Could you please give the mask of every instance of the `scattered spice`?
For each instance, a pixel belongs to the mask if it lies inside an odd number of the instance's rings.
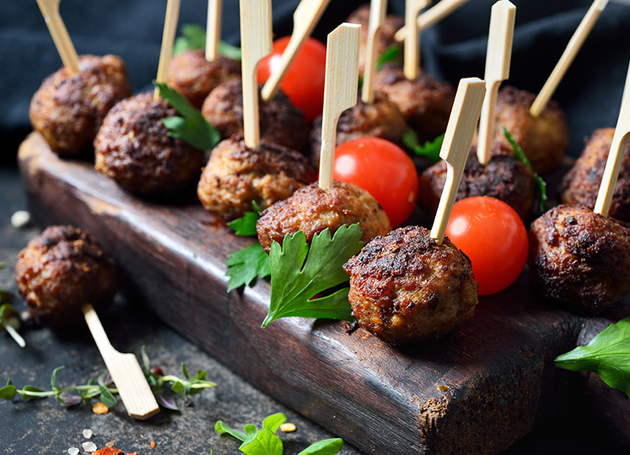
[[[100,415],[108,413],[109,409],[106,405],[101,402],[97,402],[92,408],[92,410],[95,414]]]
[[[122,453],[123,452],[119,449],[114,448],[110,447],[106,447],[104,448],[96,451],[91,455],[114,455]]]
[[[150,445],[152,449],[156,447],[156,445],[155,441],[152,440],[150,443]]]
[[[82,433],[85,438],[87,439],[91,439],[93,435],[93,433],[91,429],[84,429]]]
[[[449,390],[450,387],[446,385],[438,385],[437,387],[440,392],[444,392],[448,390]]]
[[[296,431],[296,426],[292,423],[282,423],[279,428],[282,432],[287,433]]]
[[[80,451],[79,449],[75,447],[70,447],[72,448],[69,448],[67,452],[68,452],[69,455],[78,455]]]
[[[97,450],[97,447],[93,442],[89,441],[87,442],[82,443],[82,446],[84,450],[89,452],[93,452]]]

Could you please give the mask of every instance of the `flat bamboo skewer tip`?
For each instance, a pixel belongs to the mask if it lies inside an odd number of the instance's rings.
[[[601,14],[607,5],[608,0],[595,0],[589,9],[573,35],[554,69],[535,100],[530,109],[530,115],[537,117],[541,114],[547,104],[581,48]]]
[[[70,74],[75,74],[80,72],[79,65],[79,61],[77,53],[61,17],[59,11],[60,0],[37,0],[38,5],[52,38],[56,48],[62,60],[64,66]]]
[[[417,19],[423,9],[430,5],[431,0],[406,0],[405,18],[406,30],[410,31],[406,35],[404,41],[404,60],[403,69],[405,77],[410,80],[414,80],[419,76],[420,68],[420,30],[417,24]]]
[[[88,303],[82,307],[85,320],[117,389],[129,416],[139,420],[144,420],[158,413],[159,407],[135,355],[120,353],[113,348],[99,319],[92,305]]]
[[[495,114],[498,91],[501,82],[509,78],[516,9],[516,6],[507,0],[500,0],[494,4],[492,8],[487,51],[485,73],[486,93],[480,117],[479,135],[477,153],[478,161],[485,166],[490,160],[495,126]]]
[[[619,116],[613,137],[602,180],[595,205],[594,212],[607,217],[609,212],[623,157],[625,148],[630,138],[630,66],[628,72],[625,84]]]
[[[163,84],[167,79],[168,69],[171,58],[178,20],[180,5],[180,0],[168,0],[167,5],[161,47],[157,76],[156,81]],[[159,100],[159,90],[157,87],[154,91],[154,100]]]
[[[431,232],[431,237],[442,243],[448,221],[461,179],[479,117],[486,89],[484,81],[477,78],[466,78],[460,80],[439,156],[446,161],[447,173],[445,185],[443,189]]]
[[[277,70],[272,73],[262,89],[261,94],[263,100],[268,101],[274,97],[281,83],[298,53],[304,43],[311,35],[313,30],[330,2],[330,0],[302,0],[295,11],[293,16],[294,22],[293,32],[289,42],[283,53]]]
[[[428,28],[441,20],[469,1],[470,0],[442,0],[417,18],[418,31]],[[394,39],[399,42],[404,41],[407,34],[407,27],[403,27],[398,30],[394,36]]]
[[[355,105],[357,101],[360,36],[360,25],[356,24],[343,23],[330,33],[327,40],[326,71],[322,124],[322,134],[319,179],[319,187],[325,190],[332,186],[333,179],[334,153],[336,137],[336,127],[339,116],[345,110]]]
[[[385,21],[387,6],[387,0],[372,0],[370,3],[370,11],[367,34],[367,41],[362,91],[361,100],[367,104],[373,104],[375,97],[373,86],[373,80],[375,72],[376,61],[377,57],[376,52],[376,44],[382,27]]]
[[[221,26],[222,4],[222,0],[208,0],[207,20],[206,29],[206,37],[205,56],[206,60],[210,62],[216,60],[219,55],[219,44],[221,36]]]

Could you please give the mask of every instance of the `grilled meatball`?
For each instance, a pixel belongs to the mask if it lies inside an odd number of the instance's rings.
[[[198,185],[198,197],[205,209],[218,214],[227,221],[240,217],[247,211],[253,211],[252,203],[256,202],[261,209],[267,208],[277,201],[288,198],[299,188],[314,181],[317,177],[315,170],[310,167],[306,158],[298,152],[278,145],[262,143],[258,148],[246,147],[242,133],[238,133],[223,141],[213,150],[209,161],[203,172]]]
[[[416,133],[420,141],[431,140],[445,132],[454,100],[455,92],[452,86],[448,83],[441,83],[428,73],[420,72],[419,76],[413,81],[406,78],[402,68],[396,65],[389,63],[374,75],[374,91],[381,93],[385,93],[391,101],[395,103],[406,119],[409,125]]]
[[[566,151],[569,139],[568,130],[564,113],[555,101],[550,101],[539,117],[535,118],[528,113],[536,95],[510,86],[506,86],[499,91],[497,100],[494,139],[509,146],[502,129],[504,125],[527,155],[535,171],[541,174],[548,173],[558,167]]]
[[[281,145],[296,150],[302,150],[305,146],[308,133],[308,127],[300,110],[291,104],[288,98],[283,92],[279,91],[273,99],[268,102],[264,102],[259,99],[261,141],[272,144]],[[238,132],[243,131],[243,113],[242,84],[240,80],[235,80],[220,85],[212,91],[203,104],[202,113],[205,118],[220,131],[223,138],[227,138]]]
[[[197,50],[187,50],[175,56],[171,59],[166,83],[181,94],[196,108],[200,110],[205,99],[212,90],[222,83],[241,78],[241,63],[221,55],[212,62],[206,61],[204,49]]]
[[[131,89],[123,61],[118,57],[111,55],[102,56],[84,55],[79,58],[79,73],[70,75],[65,67],[46,78],[31,100],[30,109],[30,118],[33,128],[43,136],[53,152],[63,157],[79,156],[85,149],[89,148],[101,125],[105,116],[115,103],[131,95]]]
[[[364,137],[376,137],[388,140],[402,147],[402,135],[407,131],[408,127],[404,117],[395,104],[388,100],[383,94],[377,96],[373,104],[367,104],[359,99],[356,105],[344,111],[340,116],[337,123],[336,146],[357,138]],[[310,157],[313,167],[319,167],[320,154],[321,150],[322,117],[318,117],[314,122],[310,134]]]
[[[430,237],[430,231],[420,226],[409,226],[396,229],[383,237],[377,237],[365,246],[360,253],[349,260],[343,269],[351,275],[349,299],[359,325],[371,333],[392,344],[404,344],[443,336],[471,319],[478,301],[478,285],[475,281],[470,260],[446,236],[441,244]]]
[[[604,217],[583,206],[560,205],[547,212],[532,223],[529,235],[530,247],[528,261],[533,286],[548,299],[562,306],[593,313],[602,311],[630,292],[630,229],[613,219]]]
[[[71,226],[50,226],[38,236],[29,242],[27,247],[20,252],[15,271],[15,276],[19,290],[26,302],[30,314],[37,322],[53,326],[66,326],[77,322],[80,318],[82,305],[90,303],[97,307],[110,303],[117,289],[118,272],[114,261],[105,254],[93,236]]]
[[[585,148],[581,155],[576,161],[572,169],[564,176],[560,188],[562,203],[572,205],[582,205],[593,209],[597,198],[614,133],[614,128],[597,129],[587,141]],[[630,143],[625,149],[617,183],[613,195],[609,216],[622,221],[630,222]]]
[[[346,22],[354,23],[361,25],[359,68],[360,74],[363,74],[365,66],[367,46],[370,9],[370,4],[364,4],[348,16]],[[379,55],[390,46],[396,43],[394,36],[397,31],[404,26],[404,17],[391,14],[386,16],[383,26],[377,35],[376,46],[376,54]]]
[[[268,253],[274,240],[281,244],[286,234],[293,234],[300,230],[304,232],[307,242],[311,241],[314,235],[320,233],[328,227],[333,234],[340,226],[359,223],[362,231],[362,240],[367,242],[378,235],[384,235],[392,229],[388,218],[380,204],[366,191],[356,185],[335,181],[328,190],[323,190],[315,183],[300,189],[291,197],[275,204],[262,212],[257,224],[258,240]]]
[[[148,196],[173,194],[187,187],[198,175],[203,164],[203,151],[195,149],[183,141],[168,136],[168,130],[161,120],[167,117],[178,116],[177,112],[163,99],[153,100],[153,93],[143,93],[120,102],[109,112],[94,142],[96,160],[95,169],[114,180],[128,191]]]
[[[461,182],[456,197],[456,201],[475,196],[489,196],[504,201],[513,208],[523,219],[527,218],[533,208],[536,196],[536,183],[533,175],[529,168],[519,161],[505,145],[496,142],[492,151],[492,159],[485,167],[478,162],[476,147],[472,148],[464,169]],[[446,162],[441,161],[423,171],[420,177],[420,202],[423,209],[430,215],[434,215],[437,210],[446,179],[447,169]]]

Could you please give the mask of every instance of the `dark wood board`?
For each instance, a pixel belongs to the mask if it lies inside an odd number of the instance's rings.
[[[160,204],[139,199],[121,190],[113,181],[95,172],[91,163],[59,160],[37,134],[31,134],[20,148],[19,161],[32,213],[42,224],[67,223],[89,229],[116,260],[140,292],[148,308],[168,324],[262,390],[368,453],[407,454],[492,454],[501,451],[537,426],[563,413],[567,409],[569,372],[554,368],[553,358],[574,347],[583,322],[578,316],[540,304],[528,284],[525,272],[510,289],[494,296],[483,297],[472,320],[455,333],[435,341],[404,347],[391,347],[360,329],[349,335],[340,323],[291,318],[273,322],[266,330],[259,327],[268,309],[269,283],[260,279],[253,288],[226,293],[225,261],[226,255],[251,243],[251,239],[235,237],[218,218],[205,212],[193,198],[183,203]]]

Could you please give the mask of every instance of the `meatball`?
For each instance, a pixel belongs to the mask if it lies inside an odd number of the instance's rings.
[[[542,174],[549,173],[560,165],[568,146],[569,138],[565,115],[556,101],[550,101],[539,117],[533,117],[529,114],[529,110],[537,95],[510,86],[506,86],[499,91],[497,101],[494,140],[508,144],[503,132],[504,125],[525,152],[536,172]]]
[[[199,49],[197,50],[187,50],[173,57],[170,62],[166,83],[187,99],[195,108],[200,109],[205,99],[214,88],[223,83],[241,78],[241,62],[220,55],[216,60],[208,61],[205,57],[205,50]]]
[[[168,130],[161,120],[167,117],[178,116],[177,112],[163,99],[153,100],[153,93],[143,93],[120,102],[109,112],[94,142],[96,162],[94,169],[115,180],[121,187],[131,192],[146,196],[174,194],[189,186],[199,174],[203,163],[203,151],[194,148],[181,140],[168,136]]]
[[[630,292],[630,229],[614,219],[604,217],[583,206],[560,205],[547,212],[532,223],[529,235],[530,247],[528,261],[533,286],[543,295],[551,301],[566,307],[591,313],[596,313],[605,309]]]
[[[279,91],[272,100],[265,102],[259,97],[260,123],[261,142],[280,145],[296,150],[302,150],[307,142],[308,128],[301,110],[291,104],[287,96],[283,92]],[[234,80],[220,85],[212,91],[203,104],[202,113],[205,118],[220,131],[223,138],[227,138],[238,132],[243,131],[243,113],[242,82]]]
[[[361,25],[359,68],[360,74],[363,74],[365,66],[368,36],[368,31],[370,8],[370,4],[364,4],[348,16],[345,22],[355,23]],[[390,46],[397,43],[394,36],[397,31],[404,26],[404,17],[391,14],[386,16],[385,21],[378,34],[375,44],[376,50],[378,56]]]
[[[337,123],[336,146],[360,137],[376,137],[388,140],[403,147],[402,137],[408,128],[405,118],[396,106],[383,95],[378,95],[373,104],[367,104],[360,100],[356,105],[344,111],[340,116]],[[312,165],[318,168],[319,164],[321,149],[322,123],[322,117],[318,117],[314,122],[310,134],[310,156]]]
[[[614,128],[597,129],[586,143],[585,149],[572,168],[563,178],[560,188],[562,203],[572,205],[582,205],[593,209],[596,201],[610,149],[614,133]],[[626,222],[630,222],[630,143],[625,149],[617,183],[614,190],[612,202],[608,216]]]
[[[102,306],[111,302],[116,291],[118,282],[118,272],[114,261],[104,253],[94,237],[80,229],[69,226],[50,226],[28,243],[27,247],[20,252],[15,271],[15,276],[19,290],[24,298],[31,316],[40,323],[58,327],[71,325],[81,318],[81,308],[86,303],[90,303],[96,307]]]
[[[312,240],[313,236],[329,228],[332,234],[341,226],[359,223],[362,231],[362,240],[366,242],[379,235],[384,235],[392,229],[388,218],[380,204],[366,191],[356,185],[335,181],[330,188],[323,190],[315,183],[300,189],[291,197],[275,204],[262,212],[257,224],[258,239],[265,251],[269,252],[274,240],[281,244],[286,234],[293,234],[298,231],[303,231],[308,243]]]
[[[518,160],[510,150],[502,144],[496,142],[492,151],[492,158],[486,166],[481,165],[477,158],[476,147],[472,148],[464,169],[461,181],[456,196],[456,201],[475,196],[489,196],[504,201],[514,209],[525,220],[531,212],[535,202],[537,189],[534,176],[528,167]],[[446,179],[447,166],[445,161],[441,161],[423,171],[420,177],[420,188],[419,192],[421,206],[427,213],[433,216],[437,210]]]
[[[470,260],[446,236],[441,244],[431,237],[427,229],[417,226],[409,226],[396,229],[385,236],[376,238],[366,245],[359,254],[351,258],[344,266],[344,270],[351,275],[349,297],[353,312],[360,326],[380,338],[392,344],[401,344],[441,337],[471,319],[478,301],[478,285],[475,281]]]
[[[33,96],[30,106],[30,119],[34,130],[42,135],[54,153],[62,157],[71,157],[80,155],[85,149],[90,147],[107,113],[115,103],[131,95],[131,88],[123,61],[118,56],[108,55],[101,57],[90,55],[84,55],[79,58],[79,73],[70,75],[66,67],[62,68],[44,80],[41,86]]]
[[[432,140],[436,137],[445,133],[454,100],[455,92],[452,86],[447,83],[442,83],[427,73],[421,72],[415,80],[410,80],[405,77],[402,67],[389,63],[376,73],[374,79],[374,90],[379,93],[384,93],[401,111],[410,127],[416,132],[420,141]]]
[[[227,221],[240,217],[247,211],[253,211],[253,202],[257,203],[260,208],[265,209],[277,201],[288,198],[299,188],[314,181],[317,177],[316,171],[309,166],[306,158],[298,152],[278,145],[263,143],[257,148],[248,148],[241,132],[218,144],[212,152],[211,156],[198,184],[198,197],[205,209],[218,214]]]

